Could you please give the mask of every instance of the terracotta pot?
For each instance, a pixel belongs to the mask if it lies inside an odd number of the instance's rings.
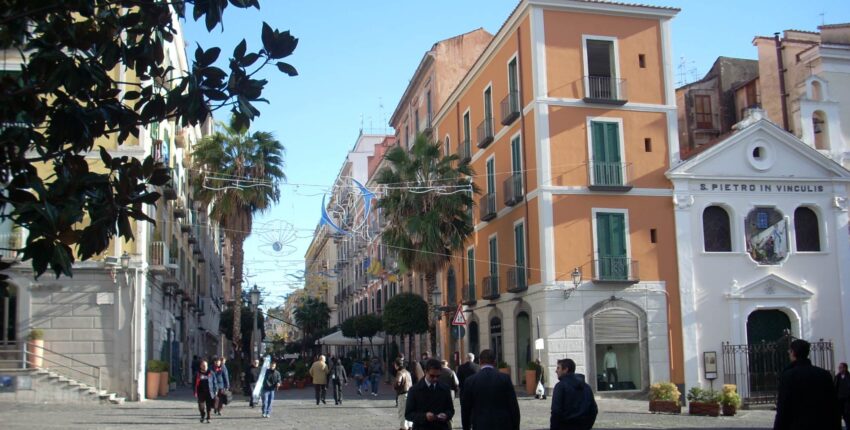
[[[42,339],[36,339],[27,341],[27,362],[29,368],[39,368],[43,367],[43,360],[44,350],[43,352],[44,340]]]
[[[299,380],[294,384],[296,384],[296,388],[301,389],[305,388],[306,384],[306,381],[304,380]]]
[[[287,381],[283,381],[280,387],[283,390],[287,390],[291,388],[291,383]]]
[[[649,411],[655,413],[664,413],[681,414],[681,406],[674,401],[658,400],[650,400],[649,405]]]
[[[525,386],[527,394],[534,395],[536,390],[537,384],[537,375],[535,370],[525,370]]]
[[[147,372],[146,375],[146,391],[145,389],[147,399],[157,399],[159,391],[160,376],[160,372]]]
[[[722,405],[721,409],[722,411],[722,415],[725,416],[732,416],[736,415],[737,408],[733,405]]]
[[[709,416],[716,417],[720,415],[720,405],[717,403],[715,403],[689,402],[689,415]]]
[[[169,372],[165,371],[163,372],[159,372],[160,377],[159,382],[159,393],[158,391],[159,396],[167,396],[169,389]]]

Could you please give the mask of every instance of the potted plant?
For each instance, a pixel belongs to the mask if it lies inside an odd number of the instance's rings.
[[[306,364],[300,361],[295,365],[294,375],[296,383],[296,387],[300,389],[305,387],[307,382],[306,378],[308,371]]]
[[[724,384],[720,397],[720,402],[722,410],[722,414],[725,416],[734,416],[737,410],[741,405],[741,399],[736,389],[736,385],[732,384]]]
[[[720,393],[710,390],[705,390],[699,387],[694,387],[689,390],[687,397],[689,404],[689,414],[692,415],[710,416],[717,417],[720,413]]]
[[[541,366],[534,361],[529,361],[526,366],[525,373],[525,386],[527,394],[532,395],[535,393],[538,379],[541,371]]]
[[[159,389],[158,396],[167,396],[169,389],[169,366],[166,361],[158,360],[158,366],[160,370]]]
[[[655,413],[666,413],[681,414],[681,409],[680,400],[681,394],[676,385],[670,382],[654,383],[650,386],[649,399],[649,411]]]
[[[503,373],[510,376],[510,369],[509,365],[505,362],[501,360],[498,364],[498,368],[499,372]]]
[[[31,368],[40,368],[43,366],[44,344],[44,334],[42,330],[34,327],[27,336],[27,362]]]
[[[145,391],[147,399],[157,399],[159,392],[161,366],[159,360],[148,360],[146,368],[146,387]]]

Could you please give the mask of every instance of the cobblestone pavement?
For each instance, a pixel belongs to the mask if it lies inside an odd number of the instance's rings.
[[[141,403],[131,402],[120,406],[74,405],[43,405],[12,403],[0,403],[0,429],[122,429],[141,428],[174,429],[196,428],[305,429],[397,429],[396,410],[390,387],[383,385],[379,396],[358,396],[350,384],[345,391],[345,402],[337,407],[329,396],[327,405],[315,405],[313,388],[278,391],[270,420],[262,418],[259,407],[250,409],[244,397],[236,397],[233,403],[225,408],[222,416],[213,416],[211,424],[201,424],[194,399],[189,390],[178,390],[167,397]],[[738,416],[716,418],[649,414],[646,401],[598,399],[600,412],[595,429],[694,429],[701,428],[740,429],[768,429],[772,427],[774,411],[740,411]],[[522,429],[548,429],[550,400],[538,400],[528,397],[521,397]],[[458,414],[453,427],[460,428],[459,403],[455,404]]]

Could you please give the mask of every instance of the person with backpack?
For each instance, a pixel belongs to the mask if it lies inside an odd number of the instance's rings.
[[[556,372],[560,380],[553,389],[550,423],[550,430],[588,430],[592,428],[598,413],[598,409],[592,389],[585,381],[583,375],[575,373],[576,364],[571,358],[558,360]]]

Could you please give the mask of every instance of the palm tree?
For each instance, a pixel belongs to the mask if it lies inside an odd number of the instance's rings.
[[[233,282],[235,288],[233,310],[233,347],[240,350],[243,267],[243,243],[251,231],[254,213],[263,212],[279,201],[279,183],[285,180],[283,155],[286,149],[270,132],[250,132],[246,129],[240,129],[220,123],[217,131],[201,140],[193,149],[194,170],[199,173],[194,185],[194,198],[205,206],[211,205],[210,218],[217,221],[232,244]]]
[[[444,156],[440,143],[431,141],[422,134],[418,134],[409,152],[399,146],[393,148],[384,156],[390,165],[378,172],[376,182],[389,187],[377,204],[382,210],[388,224],[382,233],[383,243],[397,252],[401,263],[407,267],[425,275],[428,294],[424,299],[430,303],[432,293],[436,289],[437,273],[448,265],[454,252],[461,250],[465,242],[474,231],[471,218],[471,209],[474,204],[472,194],[479,190],[469,178],[475,174],[468,161],[462,161],[454,154]],[[435,323],[428,325],[432,343],[435,338],[436,328]]]

